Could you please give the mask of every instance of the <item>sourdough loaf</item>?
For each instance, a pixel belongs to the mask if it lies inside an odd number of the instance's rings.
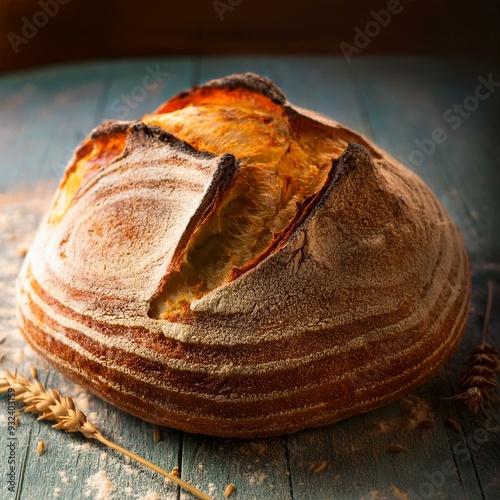
[[[213,81],[173,97],[155,112],[135,122],[111,121],[100,124],[75,152],[26,259],[18,281],[18,314],[20,327],[29,344],[59,370],[119,408],[152,422],[191,432],[238,437],[270,436],[331,423],[379,407],[408,393],[432,375],[455,350],[465,329],[470,288],[468,260],[461,237],[447,212],[422,180],[369,140],[338,123],[290,104],[273,82],[251,73]]]

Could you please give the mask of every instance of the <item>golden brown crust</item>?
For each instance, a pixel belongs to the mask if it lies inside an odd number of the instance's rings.
[[[173,98],[158,111],[167,113],[213,91],[258,92],[282,109],[284,117],[305,134],[330,135],[343,145],[342,155],[332,154],[330,171],[323,186],[288,226],[279,245],[221,286],[192,301],[184,313],[168,320],[150,311],[187,239],[203,225],[240,167],[233,156],[202,153],[156,127],[142,123],[105,124],[89,141],[125,135],[122,152],[105,161],[76,192],[66,193],[64,211],[57,203],[69,182],[70,173],[61,184],[55,205],[63,215],[55,222],[48,213],[19,277],[18,304],[20,326],[29,343],[55,366],[114,405],[150,421],[191,432],[244,437],[276,435],[334,422],[379,407],[411,391],[438,369],[455,350],[465,329],[470,289],[469,265],[463,242],[449,215],[419,178],[366,139],[339,124],[291,106],[269,80],[247,75],[233,76]]]

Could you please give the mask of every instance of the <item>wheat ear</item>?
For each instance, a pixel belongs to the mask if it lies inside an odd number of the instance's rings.
[[[150,462],[105,438],[101,432],[89,421],[84,413],[76,408],[74,401],[71,397],[61,396],[56,389],[46,389],[44,385],[36,379],[30,380],[16,372],[12,373],[6,370],[0,375],[0,393],[4,393],[11,389],[15,391],[15,399],[25,405],[24,412],[41,413],[37,420],[46,420],[55,421],[54,428],[64,430],[68,432],[81,432],[86,438],[94,439],[151,469],[177,484],[201,500],[213,500],[209,496],[174,475],[168,473]]]
[[[463,392],[451,399],[462,399],[468,407],[477,414],[480,411],[486,414],[487,409],[491,407],[493,402],[496,398],[494,392],[498,384],[496,377],[500,367],[499,351],[487,342],[488,331],[492,315],[494,291],[494,286],[492,281],[488,281],[488,297],[486,311],[483,325],[482,338],[481,342],[472,352],[465,364],[466,370],[460,381],[460,385],[464,388]]]

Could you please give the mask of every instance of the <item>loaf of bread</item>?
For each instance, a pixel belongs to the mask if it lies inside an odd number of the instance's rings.
[[[25,261],[18,283],[18,314],[21,330],[30,344],[56,368],[117,407],[146,420],[190,432],[224,436],[251,437],[276,435],[331,423],[377,408],[406,394],[430,377],[454,352],[465,330],[470,290],[470,271],[463,241],[449,215],[421,179],[367,139],[332,120],[291,105],[273,82],[252,73],[216,80],[173,97],[153,113],[136,122],[108,121],[97,127],[74,154]]]

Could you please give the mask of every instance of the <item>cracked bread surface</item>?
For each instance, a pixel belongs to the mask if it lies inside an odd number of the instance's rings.
[[[329,423],[379,407],[408,393],[435,372],[455,350],[465,329],[470,288],[469,264],[461,237],[448,214],[423,181],[370,141],[337,123],[289,104],[280,90],[264,78],[247,74],[232,76],[180,94],[139,122],[106,122],[77,150],[26,260],[18,283],[18,313],[21,329],[32,346],[60,370],[116,406],[152,422],[194,432],[224,436],[252,437],[282,434]],[[246,196],[248,203],[258,200],[266,218],[233,234],[224,218],[244,213],[230,204],[238,196],[249,194],[254,183],[256,197]],[[214,247],[235,261],[230,265],[216,265],[209,257]],[[209,284],[214,267],[223,271]],[[208,236],[216,239],[203,254]],[[182,263],[195,269],[182,273]],[[215,231],[219,217],[221,233]]]

